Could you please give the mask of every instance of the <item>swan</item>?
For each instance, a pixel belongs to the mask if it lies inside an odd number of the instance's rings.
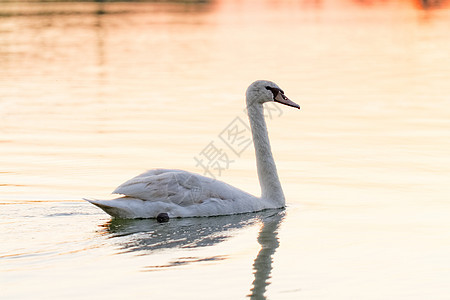
[[[285,207],[285,198],[278,175],[274,159],[271,150],[264,114],[263,103],[274,101],[289,106],[300,109],[300,106],[286,97],[283,90],[273,82],[264,80],[254,81],[246,90],[246,106],[250,124],[256,157],[257,172],[261,189],[261,196],[257,197],[221,181],[186,171],[173,169],[152,169],[127,181],[116,188],[112,193],[122,195],[116,199],[106,200],[84,199],[100,208],[113,217],[130,219],[141,218],[156,218],[163,221],[176,217],[200,217],[237,214],[260,211],[266,209],[273,209]]]

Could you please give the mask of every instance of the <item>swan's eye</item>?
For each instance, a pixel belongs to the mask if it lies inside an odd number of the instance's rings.
[[[269,86],[264,87],[268,90],[270,90],[272,92],[274,100],[277,96],[279,92],[280,93],[284,95],[284,91],[280,89],[271,87]]]

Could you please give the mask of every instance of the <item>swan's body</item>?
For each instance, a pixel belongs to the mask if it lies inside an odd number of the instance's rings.
[[[148,171],[120,185],[113,193],[124,196],[110,200],[86,200],[102,209],[113,217],[126,218],[155,218],[161,213],[167,213],[169,217],[189,217],[227,215],[259,211],[265,209],[285,207],[285,200],[270,147],[267,129],[263,112],[263,103],[273,101],[297,108],[301,108],[285,96],[283,91],[273,82],[259,80],[250,85],[246,94],[247,107],[256,155],[258,175],[262,192],[261,197],[256,197],[239,189],[220,181],[196,174],[181,170],[157,169]]]

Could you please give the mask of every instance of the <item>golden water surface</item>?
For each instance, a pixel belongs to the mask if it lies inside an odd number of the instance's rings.
[[[403,0],[371,1],[342,0],[262,1],[132,2],[80,2],[0,1],[0,299],[69,299],[73,298],[118,299],[136,297],[178,299],[241,299],[245,297],[279,299],[448,299],[450,292],[450,58],[450,5],[448,1]],[[267,116],[272,146],[287,200],[287,210],[229,217],[174,220],[162,225],[152,220],[118,221],[82,200],[82,197],[106,198],[117,185],[149,168],[178,168],[213,176],[257,195],[259,191],[252,146],[237,151],[224,141],[222,133],[238,120],[247,121],[243,110],[245,89],[255,79],[271,79],[280,85],[303,109],[269,106]],[[203,166],[197,162],[212,145],[229,159],[228,164]]]

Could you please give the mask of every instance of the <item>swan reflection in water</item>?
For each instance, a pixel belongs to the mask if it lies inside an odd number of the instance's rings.
[[[253,299],[259,299],[263,297],[269,283],[270,274],[272,270],[272,257],[279,245],[278,236],[278,229],[285,215],[285,210],[277,209],[253,213],[203,218],[188,218],[172,219],[167,223],[158,223],[151,219],[130,220],[124,219],[113,219],[104,225],[109,237],[120,239],[119,244],[121,253],[130,253],[135,252],[141,255],[149,254],[154,251],[174,248],[183,249],[188,249],[212,246],[224,241],[237,234],[240,229],[258,224],[262,224],[257,240],[261,248],[253,263],[254,277],[253,285],[248,296]],[[199,262],[224,260],[227,256],[214,256],[210,257],[181,257],[165,265],[151,266],[146,267],[145,271],[152,271]]]
[[[272,268],[273,256],[277,248],[279,247],[278,230],[286,211],[280,211],[280,212],[270,215],[263,219],[262,220],[263,224],[258,235],[258,242],[261,247],[261,249],[255,259],[253,264],[254,276],[253,286],[250,295],[251,299],[259,299],[263,298],[267,287],[270,283],[269,281]]]

